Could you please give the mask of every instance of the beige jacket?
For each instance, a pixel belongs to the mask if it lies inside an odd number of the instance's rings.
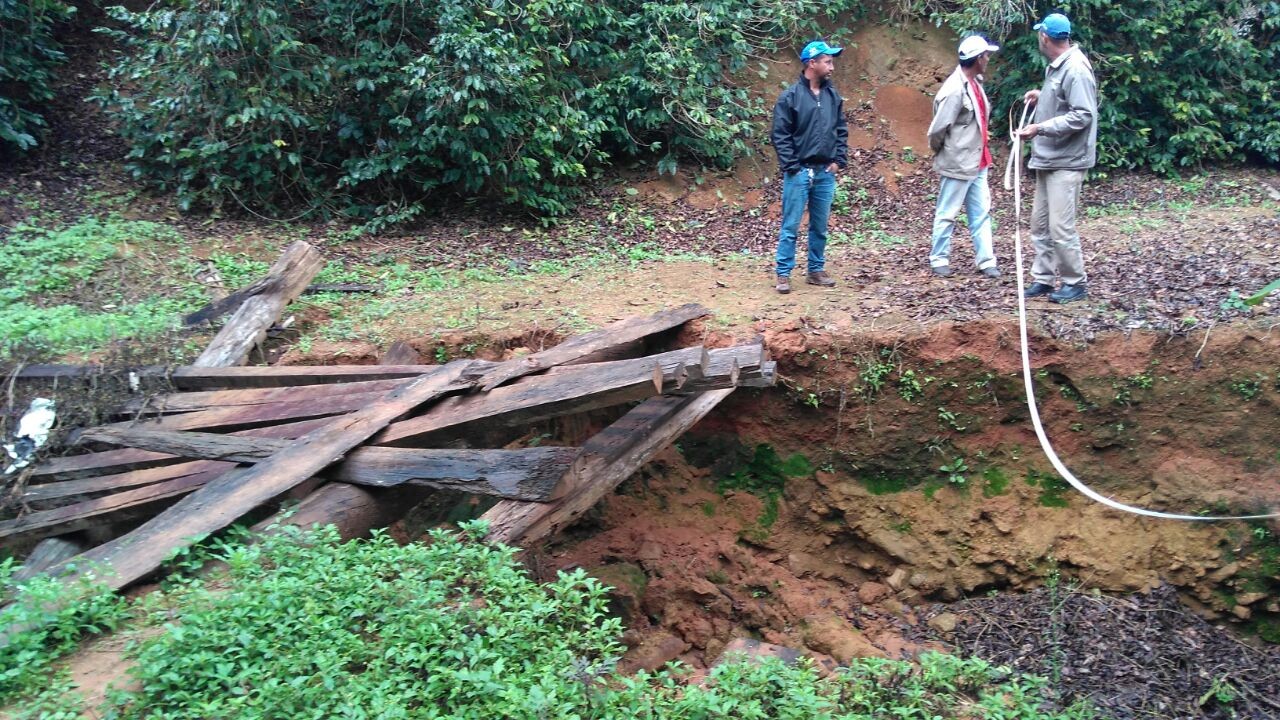
[[[1034,121],[1039,127],[1037,136],[1032,139],[1032,149],[1028,167],[1032,169],[1059,170],[1086,170],[1095,166],[1098,123],[1097,85],[1090,62],[1078,46],[1073,46],[1047,67],[1045,78],[1035,109]]]
[[[970,181],[978,175],[983,143],[975,93],[981,93],[987,112],[983,120],[984,125],[989,122],[991,104],[980,82],[970,82],[958,66],[942,85],[933,101],[933,118],[927,133],[930,147],[935,153],[933,168],[942,176]]]

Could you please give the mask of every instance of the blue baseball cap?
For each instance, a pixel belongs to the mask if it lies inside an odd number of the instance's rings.
[[[1065,15],[1058,13],[1051,13],[1045,17],[1042,21],[1033,27],[1034,30],[1043,32],[1050,37],[1056,39],[1064,39],[1069,37],[1071,33],[1071,24],[1069,20]]]
[[[823,55],[838,56],[843,52],[843,48],[830,46],[820,39],[807,44],[800,53],[800,58],[802,62],[806,62],[818,56]]]

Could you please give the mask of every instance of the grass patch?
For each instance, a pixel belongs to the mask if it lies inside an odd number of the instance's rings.
[[[202,287],[194,281],[179,250],[182,237],[169,226],[110,215],[103,218],[87,217],[69,225],[30,220],[12,227],[0,248],[0,357],[11,354],[16,344],[39,348],[49,356],[97,350],[117,339],[146,340],[177,328],[180,316],[200,306],[207,299]],[[159,282],[140,283],[136,278],[156,278]]]
[[[1069,506],[1068,492],[1071,488],[1069,484],[1055,474],[1046,473],[1033,469],[1027,471],[1026,480],[1027,484],[1040,489],[1038,503],[1044,507],[1065,508]]]
[[[1008,492],[1009,479],[999,467],[991,466],[983,470],[982,477],[984,481],[983,490],[983,496],[989,498],[1005,494]]]
[[[717,491],[723,494],[730,490],[746,491],[764,500],[764,508],[756,523],[765,530],[773,525],[778,515],[778,501],[785,489],[787,478],[811,476],[815,469],[804,455],[796,453],[783,460],[769,444],[759,444],[746,462],[736,469],[719,477],[717,481]]]

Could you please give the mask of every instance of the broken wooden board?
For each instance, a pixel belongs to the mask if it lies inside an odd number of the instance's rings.
[[[387,487],[404,484],[533,501],[546,501],[557,497],[556,486],[579,451],[575,448],[551,447],[497,450],[360,447],[323,474],[327,477],[366,486]],[[84,434],[95,441],[148,449],[195,459],[258,463],[291,446],[291,441],[203,433],[160,431],[140,429],[94,428]],[[27,487],[28,493],[43,491],[68,483],[49,483]],[[99,480],[94,479],[69,482],[84,483]]]
[[[153,572],[169,554],[194,542],[200,537],[223,528],[251,510],[315,475],[398,417],[418,406],[441,397],[460,376],[466,365],[460,363],[447,365],[390,393],[380,402],[332,421],[324,427],[309,433],[269,459],[251,468],[231,471],[215,479],[131,532],[78,557],[77,567],[102,566],[104,581],[113,588],[121,588]]]
[[[489,522],[488,540],[509,544],[521,544],[535,542],[568,526],[623,481],[702,418],[733,390],[721,389],[687,397],[660,397],[646,401],[587,442],[567,477],[564,497],[554,503],[541,504],[501,501],[480,518]]]
[[[316,248],[303,241],[296,241],[288,247],[268,272],[267,276],[254,284],[254,293],[244,299],[219,332],[202,353],[192,364],[198,367],[224,367],[244,364],[251,350],[265,339],[267,330],[277,321],[285,306],[300,295],[305,288],[324,266],[324,259]]]
[[[593,353],[629,343],[644,337],[677,327],[691,320],[711,314],[708,309],[698,304],[687,304],[677,308],[659,312],[649,316],[629,318],[581,335],[571,337],[551,348],[514,360],[500,364],[481,377],[477,385],[487,392],[511,380],[585,357]]]
[[[674,385],[684,368],[671,369],[654,362],[620,361],[561,375],[532,377],[487,393],[450,397],[435,405],[426,414],[392,424],[372,440],[373,444],[403,446],[427,434],[478,420],[496,420],[508,425],[525,423],[573,412],[583,412],[651,397],[661,393],[667,384]]]
[[[179,456],[138,449],[123,449],[52,458],[34,467],[30,478],[33,482],[37,481],[47,482],[78,479],[178,463],[184,459]],[[331,418],[317,418],[303,421],[273,425],[228,433],[235,436],[294,439],[329,423]]]
[[[118,519],[122,513],[165,500],[190,493],[219,477],[228,477],[239,471],[228,472],[224,467],[185,475],[99,498],[57,508],[32,512],[14,519],[0,522],[0,546],[8,545],[20,540],[28,540],[62,534],[102,524],[112,519]]]
[[[188,412],[227,407],[270,404],[280,402],[302,402],[336,396],[365,393],[385,393],[404,383],[406,378],[383,379],[326,384],[181,392],[134,398],[125,403],[120,414],[135,416],[142,414]]]
[[[134,373],[140,380],[165,380],[179,391],[282,387],[300,385],[327,384],[416,377],[439,368],[438,365],[416,365],[298,365],[211,367],[177,366],[154,366],[120,369],[91,365],[32,365],[23,367],[14,377],[18,380],[70,380],[100,377],[106,374]],[[473,360],[473,368],[467,373],[477,378],[496,365],[491,361]]]

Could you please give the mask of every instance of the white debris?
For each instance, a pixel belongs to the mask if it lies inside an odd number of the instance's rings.
[[[56,419],[55,402],[50,399],[37,397],[33,400],[28,410],[21,418],[12,443],[3,444],[3,448],[13,461],[3,472],[7,475],[29,465],[37,449],[44,445],[48,438],[48,434]]]

